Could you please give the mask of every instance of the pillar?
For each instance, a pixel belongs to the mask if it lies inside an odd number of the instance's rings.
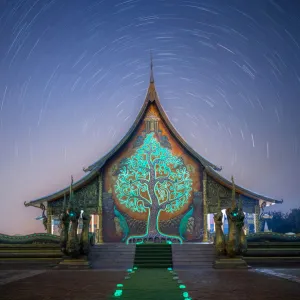
[[[97,239],[98,243],[102,244],[103,242],[103,236],[102,219],[102,186],[103,182],[102,175],[103,173],[101,172],[99,176],[99,187],[98,204],[98,211],[97,234],[98,234]]]
[[[245,215],[244,227],[244,231],[245,235],[248,235],[249,233],[249,213],[244,213]]]
[[[254,223],[255,233],[259,232],[260,230],[259,222],[260,207],[261,206],[257,205],[255,207],[254,219]]]
[[[94,231],[95,217],[93,213],[91,216],[91,232],[94,233]]]
[[[208,242],[208,229],[207,208],[207,174],[205,170],[204,169],[203,176],[203,224],[204,222],[203,227],[204,232],[203,235],[203,242]]]
[[[52,212],[52,208],[48,206],[47,209],[47,232],[48,234],[52,234],[53,233],[52,230],[52,218],[53,220]]]

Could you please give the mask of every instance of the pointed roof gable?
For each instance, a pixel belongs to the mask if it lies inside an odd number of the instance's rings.
[[[205,167],[210,167],[219,172],[222,168],[215,165],[208,161],[200,155],[189,146],[180,135],[174,127],[168,118],[160,102],[156,89],[154,79],[153,70],[153,66],[152,57],[151,57],[150,80],[149,85],[145,99],[144,103],[135,121],[132,126],[127,133],[123,138],[112,150],[99,160],[87,168],[83,168],[85,172],[91,172],[96,171],[102,168],[106,161],[111,157],[129,140],[132,134],[136,129],[142,120],[144,116],[148,106],[151,103],[155,103],[162,118],[165,123],[170,131],[176,138],[179,143],[193,156]]]
[[[144,117],[148,107],[151,103],[155,103],[162,118],[170,132],[183,147],[195,158],[203,165],[209,175],[217,181],[231,189],[233,184],[216,172],[222,171],[222,167],[219,167],[213,164],[200,155],[187,144],[174,127],[168,118],[160,102],[155,86],[153,71],[153,66],[152,57],[151,57],[150,80],[145,100],[142,107],[133,124],[130,128],[127,133],[115,147],[100,159],[88,167],[82,170],[89,173],[73,185],[73,190],[76,191],[91,181],[100,173],[101,169],[107,161],[109,159],[127,142],[138,127],[138,126]],[[43,202],[53,201],[59,199],[69,192],[69,188],[67,187],[55,193],[29,202],[30,203],[24,203],[25,206],[35,206]],[[237,191],[247,196],[257,200],[263,200],[274,203],[282,203],[283,201],[277,200],[260,195],[257,194],[236,185]]]

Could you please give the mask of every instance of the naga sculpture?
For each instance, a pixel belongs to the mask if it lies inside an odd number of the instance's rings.
[[[261,212],[259,216],[259,232],[265,232],[265,227],[267,223],[268,228],[269,230],[269,220],[270,220],[274,217],[269,214],[271,213],[267,214],[264,211],[266,206],[266,202],[265,201],[260,205]]]
[[[89,242],[89,226],[91,218],[90,215],[83,212],[82,215],[83,226],[82,229],[80,241],[80,253],[84,255],[88,255],[89,253],[90,248],[89,247],[90,243]]]
[[[227,208],[226,210],[226,213],[228,221],[229,229],[228,238],[226,246],[226,252],[229,257],[235,257],[237,253],[238,250],[237,233],[236,223],[237,219],[237,208],[235,207],[231,208]]]
[[[226,252],[225,240],[223,231],[222,227],[223,223],[222,224],[223,214],[220,207],[220,198],[218,194],[218,207],[217,212],[218,213],[214,214],[215,232],[215,246],[216,252],[218,256],[224,255]]]
[[[67,211],[68,217],[70,222],[66,247],[66,253],[73,258],[77,258],[79,256],[80,250],[78,238],[77,233],[78,226],[78,222],[80,215],[81,212],[74,197],[73,191],[72,189],[73,181],[73,177],[71,176],[70,194],[69,203]]]
[[[70,265],[73,267],[75,265],[86,268],[90,266],[87,260],[90,248],[89,231],[89,227],[91,216],[79,207],[77,199],[74,195],[73,188],[73,178],[71,175],[71,181],[68,206],[66,204],[66,194],[64,197],[63,208],[62,212],[60,216],[60,228],[61,226],[60,241],[61,251],[66,255],[65,259],[59,264],[63,266]],[[82,222],[82,229],[79,240],[78,236],[79,222],[79,218]]]
[[[215,262],[214,265],[215,268],[225,268],[229,269],[234,268],[248,268],[247,263],[240,257],[236,257],[247,252],[247,244],[246,237],[244,231],[244,220],[245,216],[243,212],[241,199],[240,199],[238,208],[237,206],[235,194],[235,186],[233,176],[232,178],[232,194],[231,207],[227,208],[226,212],[229,228],[228,238],[226,242],[226,258],[219,257]],[[220,197],[218,200],[218,213],[214,215],[214,218],[216,226],[216,250],[218,255],[224,253],[222,234],[224,238],[221,226],[222,224],[222,213],[220,209]],[[229,258],[235,258],[233,259],[227,259]]]
[[[238,219],[237,217],[238,215],[238,209],[236,205],[235,194],[235,186],[233,176],[232,178],[232,182],[233,186],[232,193],[232,200],[231,207],[226,209],[226,213],[228,221],[229,229],[228,238],[226,246],[226,252],[229,257],[235,257],[238,251],[239,242],[238,240],[236,223]]]
[[[45,230],[47,231],[47,227],[48,219],[46,215],[45,216],[45,211],[46,209],[44,204],[42,203],[41,202],[40,207],[42,210],[42,219]]]
[[[23,235],[18,235],[12,236],[10,235],[0,234],[0,244],[13,244],[17,245],[24,244],[59,244],[59,237],[51,234],[45,233],[33,233],[35,234]]]
[[[226,213],[228,221],[229,227],[228,242],[227,240],[226,249],[227,255],[232,258],[238,255],[244,254],[247,250],[247,242],[243,227],[244,227],[244,222],[245,216],[243,212],[242,205],[242,200],[239,201],[239,208],[236,204],[235,193],[235,186],[233,176],[232,178],[232,183],[233,187],[232,192],[232,200],[231,207],[226,209]]]
[[[242,207],[242,201],[240,198],[239,203],[239,205],[237,217],[236,227],[237,233],[238,249],[237,254],[244,255],[247,251],[247,239],[244,230],[244,222],[245,216]]]
[[[61,250],[66,256],[67,254],[67,245],[68,233],[70,222],[69,216],[66,209],[66,195],[64,195],[63,211],[62,212],[60,216],[60,230],[61,228],[60,237],[60,244]]]

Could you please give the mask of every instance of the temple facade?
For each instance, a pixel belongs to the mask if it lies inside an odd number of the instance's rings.
[[[87,174],[82,179],[68,187],[51,195],[25,203],[25,206],[46,207],[47,213],[47,232],[55,234],[59,234],[59,216],[62,212],[64,200],[68,202],[72,190],[78,206],[83,210],[91,215],[90,231],[96,233],[96,239],[99,243],[106,242],[135,242],[143,239],[174,239],[182,242],[207,241],[210,233],[214,232],[214,223],[211,215],[217,212],[218,198],[221,202],[221,210],[231,206],[233,184],[220,175],[221,168],[208,161],[191,148],[178,133],[172,125],[162,107],[156,91],[151,62],[151,73],[149,87],[142,107],[134,123],[122,140],[106,155],[84,170]],[[282,202],[282,200],[277,200],[257,194],[235,184],[235,197],[241,201],[246,215],[246,232],[254,232],[259,231],[259,219],[261,208],[267,206]],[[224,231],[226,234],[226,219],[224,219]]]

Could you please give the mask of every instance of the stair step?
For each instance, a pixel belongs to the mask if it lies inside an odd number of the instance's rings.
[[[137,266],[139,268],[167,268],[172,267],[172,264],[156,264],[150,263],[148,264],[139,264],[134,266]]]
[[[167,268],[172,266],[172,249],[171,245],[165,244],[142,244],[136,246],[136,249],[134,261],[134,265],[140,268]]]
[[[153,259],[161,260],[162,259],[169,259],[171,258],[172,260],[172,255],[164,256],[157,256],[141,255],[137,255],[136,254],[135,259],[146,259],[150,257]]]
[[[135,250],[135,245],[117,244],[111,243],[109,244],[105,244],[97,245],[92,248],[91,255],[91,263],[93,268],[100,269],[121,269],[125,270],[133,267],[134,258]]]
[[[172,245],[173,257],[173,269],[196,268],[211,268],[213,264],[215,257],[215,250],[213,245],[209,244],[184,244],[180,245]]]

